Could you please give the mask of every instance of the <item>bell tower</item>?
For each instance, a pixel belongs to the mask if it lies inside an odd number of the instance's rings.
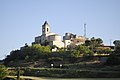
[[[45,22],[42,26],[42,34],[46,34],[50,33],[50,27],[48,23],[47,22],[46,20]]]

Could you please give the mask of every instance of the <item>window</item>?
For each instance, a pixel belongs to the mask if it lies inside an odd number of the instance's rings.
[[[49,29],[47,27],[47,33]]]
[[[43,33],[45,31],[44,27],[43,29]]]

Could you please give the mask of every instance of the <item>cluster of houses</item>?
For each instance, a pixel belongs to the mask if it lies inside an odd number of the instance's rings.
[[[76,34],[70,33],[65,33],[65,37],[64,35],[62,40],[61,37],[59,34],[54,33],[50,31],[50,26],[46,20],[45,22],[42,26],[42,35],[35,37],[35,41],[31,44],[41,44],[42,45],[46,43],[46,42],[50,43],[47,45],[51,46],[55,45],[56,46],[59,48],[65,48],[74,47],[75,45],[79,45],[85,43],[85,41],[87,38],[83,36],[77,36]]]

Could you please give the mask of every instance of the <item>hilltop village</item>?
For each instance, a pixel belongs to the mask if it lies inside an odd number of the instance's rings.
[[[75,34],[69,33],[65,33],[65,36],[63,36],[63,41],[61,40],[61,36],[58,34],[51,32],[50,31],[50,26],[46,20],[45,22],[42,26],[42,35],[40,36],[35,37],[35,42],[31,43],[33,44],[37,44],[46,45],[46,44],[50,46],[55,46],[59,48],[67,48],[65,49],[71,48],[71,49],[75,47],[75,45],[79,45],[84,44],[87,39],[86,37],[82,36],[78,36]],[[56,51],[56,47],[55,49],[52,49],[52,51]]]
[[[21,46],[20,50],[15,50],[10,52],[10,56],[9,54],[4,60],[4,64],[8,66],[16,66],[23,65],[23,64],[21,63],[16,65],[14,61],[20,61],[22,60],[26,62],[31,62],[32,61],[33,63],[37,61],[39,63],[37,64],[33,64],[33,66],[43,66],[41,67],[47,66],[49,67],[51,63],[54,63],[54,61],[57,65],[57,67],[60,63],[65,64],[67,63],[68,64],[72,62],[79,63],[79,61],[86,61],[86,60],[90,58],[87,58],[85,57],[89,57],[91,58],[90,59],[100,62],[106,62],[106,61],[110,54],[116,53],[118,54],[120,50],[120,40],[116,40],[112,43],[116,45],[114,46],[106,46],[103,44],[103,40],[101,38],[97,38],[93,37],[89,39],[84,36],[77,36],[76,34],[70,33],[65,33],[64,37],[63,35],[63,40],[62,40],[60,35],[52,32],[50,30],[50,26],[46,20],[42,26],[42,35],[35,37],[35,41],[31,43],[33,44],[31,45],[24,44],[26,45],[22,47]],[[29,65],[24,65],[25,66],[31,66]],[[49,65],[48,63],[49,61]]]
[[[103,44],[103,40],[101,38],[97,38],[93,37],[89,39],[84,36],[77,36],[76,34],[70,33],[65,33],[62,40],[60,35],[52,32],[50,30],[50,26],[46,20],[45,22],[42,26],[42,35],[35,37],[35,41],[30,45],[24,44],[26,45],[20,48],[21,49],[11,51],[9,55],[7,55],[5,59],[3,59],[1,64],[4,64],[2,65],[0,65],[3,69],[5,74],[6,74],[7,69],[9,73],[8,75],[11,76],[15,76],[16,74],[16,67],[18,71],[17,74],[18,78],[19,77],[18,74],[20,75],[19,71],[23,72],[21,74],[25,76],[49,77],[76,78],[95,78],[102,77],[100,78],[111,77],[120,77],[120,40],[116,40],[112,43],[116,46],[106,46]],[[7,67],[9,67],[8,69],[3,66],[4,65]]]
[[[61,48],[67,51],[68,50],[74,50],[75,47],[79,45],[81,45],[87,43],[89,44],[89,40],[90,42],[89,38],[87,38],[84,36],[79,36],[75,34],[71,33],[65,33],[64,37],[63,35],[63,40],[60,35],[52,32],[50,30],[50,26],[46,20],[42,26],[42,35],[35,37],[35,41],[31,44],[33,45],[34,44],[39,44],[43,46],[49,45],[49,46],[53,48],[50,50],[54,51],[52,52],[57,51],[58,47],[60,49]],[[101,47],[105,49],[106,49],[110,50],[108,49],[114,50],[114,46],[109,45],[111,46],[106,46],[103,44],[103,40],[100,38],[94,39],[96,38],[92,37],[91,40],[93,40],[93,43],[94,41],[96,45],[97,44],[94,40],[98,41],[98,42],[100,46],[98,47],[102,48]]]

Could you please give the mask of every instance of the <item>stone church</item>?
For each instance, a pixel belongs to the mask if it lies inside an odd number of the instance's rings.
[[[50,26],[46,20],[45,22],[42,26],[42,35],[40,36],[35,37],[35,42],[32,44],[39,44],[44,45],[46,41],[47,42],[49,42],[47,43],[51,46],[55,45],[60,48],[64,47],[64,44],[61,39],[61,36],[55,33],[50,32]]]

